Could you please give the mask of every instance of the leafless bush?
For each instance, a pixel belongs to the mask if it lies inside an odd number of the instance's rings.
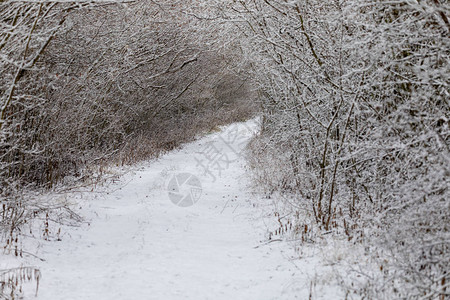
[[[360,289],[361,294],[370,298],[382,298],[388,295],[406,298],[446,298],[449,292],[449,204],[448,200],[449,148],[449,37],[448,4],[437,1],[374,1],[370,2],[352,1],[329,2],[317,1],[299,2],[256,1],[236,4],[230,18],[244,19],[242,30],[247,31],[255,53],[255,76],[259,79],[264,113],[261,137],[253,143],[253,165],[260,180],[267,183],[269,192],[292,193],[300,205],[307,204],[321,230],[345,234],[350,240],[364,243],[380,261],[380,281],[368,280],[368,288]],[[273,171],[276,176],[266,176]]]
[[[0,129],[0,210],[1,222],[0,231],[5,242],[16,239],[19,227],[30,219],[49,212],[44,209],[36,209],[23,196],[27,190],[53,187],[68,175],[79,181],[86,180],[95,167],[110,163],[123,164],[157,156],[221,124],[251,117],[255,108],[246,104],[253,95],[248,77],[237,58],[239,54],[226,55],[234,50],[227,46],[216,48],[214,42],[217,32],[183,11],[185,4],[166,1],[151,2],[143,1],[100,1],[51,1],[2,1],[0,5],[0,87],[1,106]]]

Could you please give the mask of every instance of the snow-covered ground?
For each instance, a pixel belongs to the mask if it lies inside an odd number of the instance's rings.
[[[88,192],[72,192],[64,196],[66,200],[76,204],[76,210],[85,220],[81,226],[64,226],[61,230],[61,241],[40,241],[35,253],[42,261],[28,256],[28,262],[38,266],[42,274],[37,299],[109,299],[308,299],[311,293],[313,298],[332,299],[343,298],[336,287],[321,284],[331,278],[330,267],[321,261],[320,250],[311,248],[301,259],[290,243],[278,240],[267,241],[268,224],[271,220],[271,204],[251,193],[245,169],[245,160],[240,154],[256,129],[255,120],[244,123],[234,124],[165,155],[157,160],[141,164],[105,188],[98,188]],[[34,291],[31,285],[25,289],[25,299],[34,299]]]

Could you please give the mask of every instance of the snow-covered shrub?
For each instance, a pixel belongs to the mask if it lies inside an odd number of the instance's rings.
[[[450,219],[449,184],[449,92],[450,26],[447,16],[449,4],[438,1],[348,1],[257,1],[237,4],[233,11],[240,12],[234,17],[245,19],[241,28],[247,32],[255,54],[253,65],[262,95],[263,119],[261,135],[253,144],[252,151],[257,158],[251,160],[262,182],[268,183],[268,190],[277,189],[282,192],[290,192],[301,205],[307,204],[319,227],[326,231],[344,232],[350,240],[364,243],[375,257],[380,257],[380,281],[369,279],[367,287],[359,291],[370,298],[398,297],[403,298],[444,298],[449,296],[449,224]],[[275,169],[273,178],[266,175]]]
[[[359,126],[352,156],[356,166],[355,171],[344,174],[349,182],[354,177],[361,188],[354,194],[361,195],[360,201],[371,202],[373,211],[364,212],[365,224],[371,224],[368,241],[374,247],[390,253],[383,266],[386,282],[396,282],[392,285],[382,284],[383,289],[377,290],[372,296],[380,296],[379,292],[384,290],[384,295],[396,294],[400,297],[413,298],[444,298],[448,296],[450,235],[450,208],[448,187],[449,183],[449,110],[448,101],[449,91],[450,29],[446,14],[449,4],[441,4],[437,1],[401,1],[397,3],[376,1],[370,5],[354,2],[347,6],[344,14],[349,16],[346,21],[355,36],[349,39],[349,49],[356,61],[363,63],[364,70],[352,67],[364,75],[365,82],[362,86],[361,99],[358,104]]]

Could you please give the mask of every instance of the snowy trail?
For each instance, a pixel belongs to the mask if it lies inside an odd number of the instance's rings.
[[[299,269],[288,259],[289,247],[280,242],[265,243],[264,236],[266,229],[259,214],[261,213],[248,190],[244,167],[244,159],[238,155],[252,135],[255,126],[248,122],[227,127],[225,131],[213,134],[166,155],[156,161],[149,162],[133,173],[121,177],[120,182],[113,184],[111,193],[93,193],[83,194],[80,204],[80,213],[90,222],[80,227],[64,229],[61,242],[47,242],[42,244],[38,255],[46,260],[40,264],[42,276],[37,299],[262,299],[305,299],[309,290],[309,282],[298,282]],[[167,186],[173,175],[189,172],[198,178],[202,187],[202,193],[198,202],[188,207],[180,207],[170,201]],[[217,169],[220,160],[222,170]],[[205,173],[208,164],[210,172]],[[187,190],[181,189],[180,194]]]

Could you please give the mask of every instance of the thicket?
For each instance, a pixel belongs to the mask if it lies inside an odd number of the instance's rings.
[[[255,112],[250,100],[254,95],[238,49],[232,42],[222,46],[216,43],[216,37],[221,34],[220,24],[214,27],[203,25],[203,21],[183,13],[183,5],[189,4],[170,1],[38,1],[0,1],[0,233],[4,251],[21,256],[20,241],[22,225],[35,218],[48,221],[48,205],[33,200],[32,191],[54,188],[62,181],[78,184],[88,181],[105,165],[127,164],[157,156],[222,124],[248,119]]]
[[[343,283],[349,291],[370,299],[447,299],[450,295],[450,218],[449,183],[450,167],[449,144],[450,24],[447,16],[450,8],[448,2],[435,0],[365,1],[348,0],[338,1],[286,1],[256,0],[252,1],[231,1],[223,11],[228,11],[227,17],[247,35],[250,47],[248,51],[254,53],[252,64],[259,86],[263,116],[261,135],[252,142],[250,160],[258,184],[262,184],[268,196],[288,200],[292,213],[279,222],[294,222],[293,230],[304,242],[317,239],[319,232],[346,236],[351,243],[362,243],[380,271],[369,271],[363,266],[357,268],[365,280],[347,274]]]

